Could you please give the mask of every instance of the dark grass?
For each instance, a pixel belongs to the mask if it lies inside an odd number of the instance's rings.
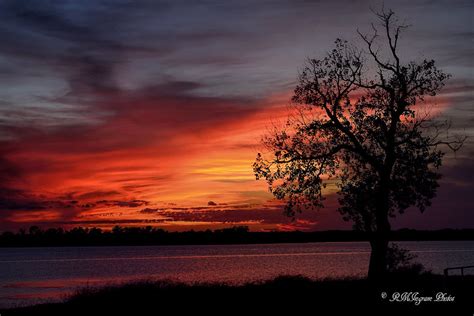
[[[371,315],[375,312],[380,315],[474,315],[474,276],[451,276],[447,278],[441,275],[425,274],[421,275],[395,274],[381,284],[370,282],[366,279],[335,279],[313,280],[300,276],[281,276],[271,280],[235,285],[223,283],[182,283],[170,281],[142,281],[98,288],[82,288],[61,303],[44,304],[1,311],[1,316],[16,315],[168,315],[196,314],[203,315],[254,314],[258,312],[268,315],[273,313],[293,315],[341,315]],[[389,297],[395,292],[420,292],[420,296],[433,296],[440,291],[455,297],[455,302],[424,302],[417,306],[412,302],[394,303],[382,298],[381,292],[386,292]]]

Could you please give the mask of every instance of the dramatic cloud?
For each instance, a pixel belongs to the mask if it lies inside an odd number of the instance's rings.
[[[307,56],[318,56],[328,50],[337,36],[356,41],[355,28],[366,29],[371,15],[369,8],[380,6],[378,1],[297,1],[277,0],[272,2],[236,1],[185,2],[181,1],[41,1],[25,1],[0,0],[0,185],[0,229],[23,227],[31,224],[100,226],[152,224],[174,229],[219,227],[223,225],[248,224],[254,229],[317,229],[350,227],[333,212],[336,207],[335,196],[331,195],[326,209],[318,213],[310,212],[293,222],[281,215],[281,205],[273,202],[263,182],[256,182],[251,169],[260,138],[270,124],[285,119],[287,106],[299,69]],[[472,1],[385,1],[385,7],[392,7],[414,27],[403,38],[404,59],[434,58],[453,78],[440,97],[443,113],[453,121],[454,130],[474,136],[472,14]],[[437,227],[441,224],[461,228],[469,223],[462,219],[473,206],[471,177],[473,144],[470,139],[464,151],[446,161],[445,176],[438,197],[427,211],[435,214],[430,219],[409,214],[399,223],[403,226]],[[443,221],[435,220],[448,208],[453,209]]]

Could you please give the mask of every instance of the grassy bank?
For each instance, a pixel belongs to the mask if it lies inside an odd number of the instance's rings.
[[[474,315],[474,277],[446,277],[438,275],[426,274],[417,276],[395,275],[382,284],[372,283],[364,279],[312,280],[298,276],[281,276],[272,280],[236,285],[221,283],[201,283],[189,284],[166,281],[143,281],[115,286],[81,289],[61,303],[45,304],[1,311],[1,316],[16,315],[89,315],[102,314],[111,315],[115,314],[126,315],[161,315],[189,313],[226,315],[231,313],[250,314],[261,312],[265,315],[276,312],[286,312],[290,315],[329,315],[339,310],[349,315],[362,315],[372,311],[378,311],[384,315],[405,313],[419,315]],[[422,302],[418,305],[413,302],[389,302],[395,292],[419,292],[419,298],[432,296],[435,301],[437,293],[441,292],[454,298],[454,302]]]

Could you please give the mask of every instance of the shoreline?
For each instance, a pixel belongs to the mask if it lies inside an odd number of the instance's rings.
[[[240,227],[211,231],[170,232],[149,227],[119,227],[111,231],[105,231],[95,228],[77,228],[67,231],[60,229],[54,229],[42,230],[38,228],[26,233],[20,233],[3,232],[0,236],[0,248],[33,247],[58,247],[121,246],[161,246],[192,245],[234,245],[257,244],[280,244],[326,242],[369,242],[369,235],[365,232],[346,230],[336,230],[309,232],[294,231],[290,232],[250,232],[247,227]],[[409,229],[400,229],[391,232],[390,240],[394,242],[401,241],[474,241],[474,229],[413,230]]]
[[[81,245],[36,245],[14,246],[0,246],[0,249],[28,248],[32,249],[39,248],[100,248],[138,247],[162,247],[185,246],[229,246],[262,245],[274,245],[297,244],[306,244],[319,243],[324,244],[335,243],[333,244],[342,243],[369,243],[369,240],[356,240],[328,241],[291,241],[283,242],[285,241],[271,242],[258,242],[236,243],[205,243],[167,244],[107,244],[91,245],[87,244]],[[405,242],[469,242],[474,241],[474,239],[454,239],[442,240],[434,239],[432,240],[391,240],[390,243]]]

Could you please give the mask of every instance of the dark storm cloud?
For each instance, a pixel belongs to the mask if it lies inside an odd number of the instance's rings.
[[[365,25],[370,12],[367,8],[377,6],[376,2],[364,1],[356,3],[345,1],[289,1],[255,2],[242,1],[194,3],[175,1],[60,1],[44,1],[39,7],[35,1],[2,1],[0,13],[0,27],[3,45],[0,49],[1,53],[14,61],[23,57],[22,62],[35,62],[29,68],[38,75],[54,76],[68,84],[71,90],[66,95],[81,95],[83,103],[90,99],[90,94],[118,89],[117,76],[125,75],[119,68],[137,60],[148,59],[145,70],[134,64],[136,75],[148,85],[161,81],[168,82],[166,76],[179,74],[184,77],[170,79],[185,82],[199,82],[201,92],[211,94],[230,92],[228,87],[222,87],[219,82],[234,84],[233,90],[237,90],[242,94],[255,94],[258,89],[266,91],[273,85],[287,85],[295,80],[295,71],[307,55],[322,47],[328,47],[334,38],[341,35],[353,38],[355,25]],[[438,3],[405,1],[384,4],[399,10],[401,15],[410,11],[410,22],[416,25],[422,37],[421,46],[431,46],[440,54],[436,57],[464,58],[472,56],[472,43],[469,36],[473,30],[459,29],[470,2]],[[421,12],[432,12],[434,17],[446,17],[445,8],[459,11],[459,22],[453,19],[454,13],[441,20],[451,28],[441,28]],[[277,73],[281,76],[281,83],[271,82],[270,76]],[[247,68],[263,61],[253,71]],[[351,24],[340,17],[351,16]],[[253,79],[253,87],[246,81],[245,77]],[[221,69],[206,64],[215,62]],[[15,69],[10,67],[9,74],[15,74]]]

